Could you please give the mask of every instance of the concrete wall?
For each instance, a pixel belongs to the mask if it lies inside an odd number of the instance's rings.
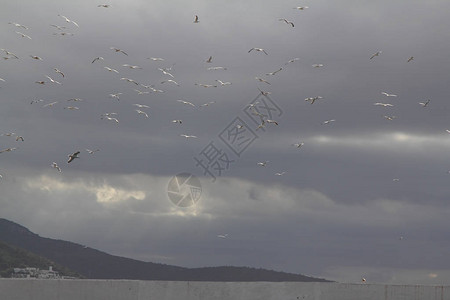
[[[401,285],[360,284],[318,283],[268,283],[264,282],[248,283],[214,282],[188,282],[154,281],[104,280],[50,280],[28,279],[0,279],[0,300],[151,300],[232,300],[318,300],[426,300],[450,300],[450,286],[423,286]]]

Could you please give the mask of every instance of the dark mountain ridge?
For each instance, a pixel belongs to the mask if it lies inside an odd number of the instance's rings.
[[[10,245],[24,249],[55,262],[90,279],[121,279],[144,280],[197,281],[260,281],[277,282],[284,281],[307,282],[326,282],[327,280],[302,275],[255,268],[226,266],[220,267],[194,268],[187,268],[157,263],[147,262],[111,255],[95,249],[71,242],[41,237],[22,226],[11,221],[0,218],[0,240]]]

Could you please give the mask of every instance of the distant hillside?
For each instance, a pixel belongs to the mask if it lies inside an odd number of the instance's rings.
[[[308,282],[325,282],[325,279],[315,278],[297,274],[293,274],[262,269],[243,267],[220,267],[198,268],[187,268],[142,261],[111,255],[85,246],[70,242],[41,237],[20,225],[5,219],[0,219],[0,241],[22,248],[51,260],[76,272],[89,279],[124,279],[147,280],[194,281],[261,281],[276,282],[285,281]]]
[[[50,260],[46,258],[39,256],[28,251],[17,247],[11,246],[3,242],[0,242],[0,277],[9,278],[13,272],[13,268],[20,268],[33,267],[38,268],[42,270],[48,270],[50,266],[61,275],[65,276],[78,277],[83,277],[78,274],[70,270],[65,267],[61,266]]]

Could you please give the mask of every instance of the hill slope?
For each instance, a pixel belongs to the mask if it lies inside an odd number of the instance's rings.
[[[187,268],[137,260],[111,255],[101,251],[70,242],[41,237],[20,225],[5,219],[0,219],[0,241],[22,248],[49,259],[74,271],[89,279],[120,279],[153,280],[192,281],[272,281],[323,282],[328,280],[301,275],[254,268],[240,267]]]

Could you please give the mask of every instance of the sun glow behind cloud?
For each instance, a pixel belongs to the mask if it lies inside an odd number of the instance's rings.
[[[146,198],[146,194],[143,190],[138,190],[119,188],[106,183],[99,184],[99,185],[83,181],[80,179],[70,182],[66,182],[55,178],[43,175],[35,179],[30,179],[27,183],[29,188],[47,192],[50,194],[68,193],[72,192],[83,193],[87,193],[95,196],[97,202],[106,204],[111,203],[117,203],[133,199],[136,200],[143,200]]]
[[[103,186],[95,188],[95,192],[98,202],[103,203],[114,203],[127,200],[127,199],[132,198],[139,200],[145,200],[145,193],[142,191],[128,191],[120,189],[115,188],[107,185],[103,185]]]

